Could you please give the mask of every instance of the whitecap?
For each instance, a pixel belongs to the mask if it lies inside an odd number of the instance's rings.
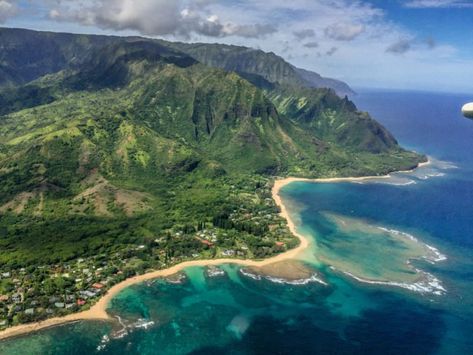
[[[258,281],[262,279],[260,275],[255,274],[251,273],[248,271],[244,269],[240,269],[240,273],[247,277],[251,278]]]
[[[385,228],[387,227],[377,226],[378,229],[383,231],[397,236],[401,236],[409,239],[415,242],[419,242],[417,238],[412,235],[408,233],[404,232],[395,229]]]
[[[418,243],[424,246],[430,252],[426,255],[422,256],[423,259],[432,264],[433,264],[447,260],[447,256],[443,254],[436,248],[420,241],[415,237],[411,234],[394,229],[378,226],[378,229],[383,231],[397,236],[401,236],[409,239],[414,242]]]
[[[424,245],[432,252],[433,256],[430,258],[424,258],[428,261],[432,263],[441,262],[447,260],[447,259],[446,255],[443,254],[436,248],[427,244]]]
[[[240,272],[245,276],[253,279],[259,281],[263,279],[267,280],[274,283],[290,285],[306,285],[310,283],[318,283],[327,286],[329,285],[321,279],[315,274],[308,278],[298,279],[294,280],[290,280],[282,278],[279,278],[266,275],[264,276],[257,274],[252,273],[244,269],[240,269]]]
[[[131,326],[134,328],[138,329],[142,329],[146,330],[156,324],[155,323],[155,322],[140,318],[137,322],[133,323]]]
[[[265,279],[275,283],[291,285],[306,285],[310,283],[317,283],[321,284],[325,286],[329,285],[324,281],[316,276],[316,274],[315,274],[311,276],[312,277],[301,279],[293,280],[289,280],[281,278],[277,278],[269,276],[266,276]]]
[[[208,267],[207,270],[207,276],[211,278],[216,277],[220,277],[225,275],[225,271],[220,268],[216,267]]]
[[[102,338],[100,343],[96,348],[97,351],[101,351],[105,349],[107,345],[110,341],[110,337],[108,335],[104,335]]]
[[[441,281],[431,274],[425,272],[417,269],[415,270],[422,275],[422,280],[414,283],[407,283],[388,281],[379,281],[364,279],[357,276],[351,273],[346,271],[341,271],[346,275],[362,283],[378,285],[391,286],[398,287],[423,294],[430,293],[437,295],[443,295],[448,291],[442,286]]]

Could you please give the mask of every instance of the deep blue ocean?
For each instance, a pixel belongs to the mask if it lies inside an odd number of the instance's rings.
[[[311,248],[299,258],[322,282],[289,284],[242,272],[238,266],[222,265],[223,275],[210,277],[205,268],[190,268],[185,271],[186,278],[180,283],[158,280],[126,289],[112,301],[110,313],[120,318],[120,323],[81,322],[54,328],[0,343],[0,354],[347,354],[473,354],[473,122],[462,117],[459,111],[463,103],[473,101],[473,96],[422,92],[362,91],[354,100],[360,109],[369,112],[392,132],[403,146],[428,155],[433,163],[412,173],[393,174],[392,178],[350,183],[317,184],[297,182],[286,186],[281,193],[300,231],[312,239]]]

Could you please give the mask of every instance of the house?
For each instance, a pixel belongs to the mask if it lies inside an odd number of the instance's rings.
[[[9,300],[9,296],[7,295],[0,295],[0,302],[7,302]]]
[[[204,239],[205,240],[201,240],[201,243],[209,247],[212,247],[213,245],[213,243],[209,241]]]
[[[226,250],[222,252],[222,255],[225,256],[234,256],[235,254],[235,250],[233,250],[229,249],[231,250]]]
[[[29,308],[27,309],[26,309],[24,313],[27,315],[33,315],[34,313],[34,308]]]
[[[283,242],[278,241],[275,243],[277,247],[284,247],[285,245],[285,243]]]
[[[12,301],[15,303],[21,303],[22,301],[22,295],[20,294],[16,294],[12,295]]]
[[[6,326],[7,324],[7,320],[0,320],[0,327]]]
[[[82,306],[86,304],[86,301],[82,299],[78,299],[77,301],[77,305],[80,306]]]
[[[54,304],[56,308],[64,308],[65,306],[65,304],[61,302],[57,302]]]
[[[94,288],[98,290],[100,290],[104,288],[104,285],[100,283],[95,283],[91,286]]]
[[[70,304],[66,304],[65,307],[67,309],[69,309],[75,306],[75,304],[73,303],[68,303]]]
[[[85,290],[87,291],[80,291],[79,293],[82,297],[87,299],[88,298],[97,296],[95,292],[88,291],[90,290]]]
[[[11,273],[9,272],[5,272],[0,275],[4,278],[9,278],[11,277]]]

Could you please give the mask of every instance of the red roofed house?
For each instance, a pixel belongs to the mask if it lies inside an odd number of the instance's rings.
[[[82,306],[87,302],[85,300],[79,299],[77,300],[77,304],[78,306]]]
[[[211,247],[213,246],[213,243],[207,240],[201,240],[201,241],[203,244],[208,246]]]

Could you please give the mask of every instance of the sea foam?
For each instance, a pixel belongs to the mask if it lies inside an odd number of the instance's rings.
[[[422,275],[420,281],[413,283],[407,283],[387,281],[381,281],[365,279],[359,277],[349,272],[345,271],[340,271],[344,274],[362,283],[377,285],[381,285],[398,287],[423,294],[429,293],[437,295],[444,295],[447,291],[442,285],[441,281],[431,274],[430,274],[418,269],[415,271]],[[332,269],[336,270],[333,266]]]
[[[429,252],[428,254],[423,256],[423,259],[430,263],[435,264],[433,263],[441,262],[447,260],[446,255],[442,254],[438,249],[432,246],[422,242],[412,235],[411,234],[394,229],[386,228],[387,227],[377,226],[378,229],[391,234],[407,238],[412,241],[420,244],[424,246]]]
[[[240,269],[241,274],[245,276],[253,279],[259,281],[263,279],[267,280],[274,283],[290,285],[306,285],[310,283],[318,283],[327,286],[329,285],[321,279],[315,274],[308,278],[298,279],[294,280],[290,280],[282,278],[279,278],[266,275],[265,276],[252,273],[244,269]]]

